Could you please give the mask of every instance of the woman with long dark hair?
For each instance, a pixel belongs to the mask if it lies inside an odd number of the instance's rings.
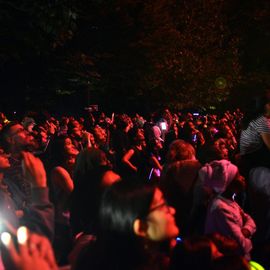
[[[99,214],[99,227],[96,242],[89,245],[82,254],[75,268],[80,270],[87,269],[91,270],[98,269],[166,269],[169,262],[165,252],[165,246],[169,250],[175,243],[179,231],[174,219],[175,210],[167,205],[161,191],[152,185],[146,185],[140,184],[140,181],[127,181],[123,180],[112,185],[104,194],[102,198]]]
[[[55,207],[55,236],[54,247],[56,251],[56,256],[59,264],[63,264],[67,263],[67,255],[71,248],[72,243],[71,238],[71,232],[69,219],[70,217],[69,205],[70,195],[73,190],[74,186],[73,179],[73,172],[76,158],[78,151],[73,144],[71,140],[68,136],[64,135],[60,135],[54,139],[51,146],[52,164],[52,168],[50,176],[51,185],[50,189],[51,197]]]
[[[78,156],[76,161],[74,173],[74,190],[71,196],[71,222],[73,234],[75,236],[79,233],[91,234],[95,235],[98,212],[101,196],[105,187],[110,185],[121,178],[120,176],[112,171],[111,167],[106,155],[102,150],[93,148],[88,148],[81,151]]]

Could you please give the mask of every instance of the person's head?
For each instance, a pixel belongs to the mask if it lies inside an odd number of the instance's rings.
[[[140,128],[133,128],[129,131],[129,135],[131,140],[134,145],[140,145],[145,143],[145,141],[144,130]]]
[[[175,140],[170,144],[169,149],[167,155],[167,162],[170,163],[177,161],[192,159],[196,159],[195,158],[196,153],[194,147],[190,144],[186,142],[183,140]]]
[[[206,164],[201,168],[199,172],[199,176],[202,182],[205,186],[210,188],[216,192],[220,194],[225,192],[234,193],[238,193],[244,190],[245,186],[245,179],[241,176],[237,167],[228,160],[216,160]]]
[[[101,146],[105,144],[107,139],[107,134],[105,130],[106,129],[101,128],[100,126],[96,125],[93,130],[94,135],[95,139],[95,142],[96,140],[97,144]]]
[[[35,137],[40,147],[42,147],[46,145],[48,141],[49,135],[48,137],[47,129],[42,125],[35,125],[33,129],[33,133],[32,133]]]
[[[38,145],[33,136],[26,130],[24,128],[19,122],[11,122],[4,126],[4,127],[1,132],[1,142],[2,146],[5,151],[5,152],[14,153],[19,153],[24,150],[28,151],[32,151],[36,149]]]
[[[175,210],[167,205],[162,193],[158,188],[151,185],[143,185],[128,181],[121,181],[114,184],[104,193],[101,204],[100,211],[100,225],[102,236],[106,235],[109,238],[124,239],[122,238],[131,239],[143,239],[155,242],[160,242],[170,240],[176,237],[179,232],[174,219]]]
[[[32,132],[33,131],[33,127],[36,125],[35,120],[31,117],[26,117],[28,116],[24,117],[22,121],[22,125],[28,132]]]
[[[77,139],[75,140],[80,140],[82,139],[82,135],[83,135],[82,131],[80,127],[75,126],[75,127],[70,128],[68,129],[68,133],[70,136],[71,137]]]
[[[122,130],[126,130],[130,124],[130,122],[128,116],[124,114],[118,114],[120,115],[116,115],[115,120],[115,122],[117,129]]]
[[[74,171],[74,190],[71,197],[71,207],[72,215],[76,217],[77,220],[80,224],[81,228],[74,228],[74,231],[81,230],[87,231],[92,230],[91,233],[95,232],[99,207],[100,203],[100,199],[105,188],[115,182],[120,180],[120,176],[112,171],[110,164],[105,154],[102,150],[94,148],[88,148],[81,151],[77,156]]]
[[[147,145],[148,149],[149,152],[154,153],[154,154],[159,152],[163,147],[162,143],[159,139],[153,138],[151,139],[150,139]]]
[[[8,156],[1,147],[0,150],[0,173],[3,172],[10,167],[10,163],[8,157]]]
[[[146,185],[140,184],[133,179],[134,181],[123,179],[107,188],[102,196],[99,213],[99,223],[96,241],[93,246],[89,245],[85,254],[81,258],[76,269],[93,269],[129,269],[133,270],[138,269],[164,269],[160,266],[165,262],[159,258],[164,258],[166,252],[163,248],[169,248],[170,240],[174,238],[178,235],[178,229],[175,224],[174,217],[174,209],[167,206],[160,190],[152,185]],[[155,264],[159,264],[157,268]]]
[[[81,151],[77,157],[77,158],[74,171],[74,179],[75,183],[80,179],[86,179],[91,176],[92,173],[98,171],[102,171],[109,169],[110,165],[110,163],[106,155],[102,150],[94,148],[86,148]]]
[[[215,160],[229,159],[229,155],[228,157],[229,152],[225,142],[223,139],[219,139],[215,141],[207,144],[202,147],[199,154],[198,154],[200,162],[203,164],[208,163]]]
[[[79,152],[78,151],[73,144],[71,140],[68,136],[64,135],[59,135],[61,136],[56,137],[52,143],[52,148],[51,146],[52,154],[52,160],[54,161],[54,165],[74,165],[75,163],[76,156],[77,156]]]

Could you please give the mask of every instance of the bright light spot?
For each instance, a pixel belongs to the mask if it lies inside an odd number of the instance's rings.
[[[27,228],[23,226],[21,227],[17,230],[17,235],[18,243],[21,244],[25,244],[27,240],[28,237]]]
[[[11,239],[11,235],[9,233],[5,232],[4,231],[1,235],[1,240],[4,245],[7,246],[10,244]]]
[[[225,89],[227,85],[227,80],[223,77],[218,77],[215,81],[215,86],[219,89]]]

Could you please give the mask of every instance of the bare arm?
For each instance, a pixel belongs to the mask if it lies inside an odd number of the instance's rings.
[[[135,166],[129,161],[133,155],[134,154],[134,150],[133,149],[129,149],[131,150],[128,150],[126,154],[123,156],[122,161],[125,164],[134,171],[137,172],[137,167]]]
[[[150,159],[151,165],[155,168],[160,170],[160,172],[163,168],[159,161],[158,160],[155,156],[151,156]]]
[[[25,177],[32,185],[32,200],[31,205],[24,210],[24,214],[21,220],[21,224],[24,224],[32,230],[39,233],[45,234],[51,240],[53,239],[54,231],[54,209],[52,204],[49,200],[49,191],[47,187],[47,183],[46,174],[42,161],[36,157],[32,154],[27,152],[22,152],[23,158],[22,164]]]
[[[59,166],[55,168],[54,168],[51,175],[52,179],[52,182],[67,194],[70,194],[73,190],[74,186],[73,181],[69,173],[63,168]]]

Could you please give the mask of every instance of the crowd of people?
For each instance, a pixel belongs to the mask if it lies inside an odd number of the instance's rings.
[[[16,119],[10,119],[4,113],[0,113],[0,177],[1,269],[13,270],[52,269],[92,270],[97,269],[132,269],[136,270],[199,269],[270,269],[270,166],[270,94],[267,90],[263,95],[255,97],[244,112],[239,109],[218,114],[205,114],[173,112],[166,108],[145,116],[141,115],[113,114],[109,117],[104,113],[90,112],[84,117],[67,116],[55,117],[47,113],[29,112]]]

